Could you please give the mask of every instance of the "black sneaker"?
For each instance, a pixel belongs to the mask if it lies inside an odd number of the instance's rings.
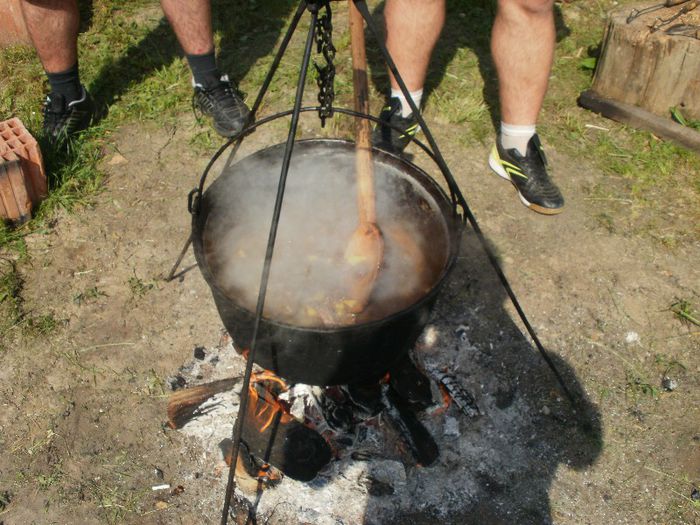
[[[405,118],[401,116],[401,101],[396,97],[392,97],[386,107],[385,106],[379,116],[380,120],[386,121],[402,130],[398,131],[384,124],[378,123],[373,131],[372,138],[373,146],[390,152],[398,154],[402,153],[413,137],[420,131],[420,127],[413,113]]]
[[[546,170],[547,162],[539,137],[535,134],[528,143],[527,155],[523,156],[516,148],[506,150],[502,147],[499,135],[489,157],[489,166],[500,176],[508,180],[514,185],[523,204],[534,211],[544,214],[551,215],[560,213],[563,209],[564,199],[556,185],[551,181]]]
[[[44,114],[43,131],[49,141],[55,144],[62,142],[70,136],[89,127],[96,113],[94,101],[85,87],[81,85],[82,97],[67,104],[64,96],[52,93],[47,96],[44,108]]]
[[[193,106],[203,114],[213,118],[213,126],[217,133],[225,137],[232,137],[239,133],[244,127],[247,122],[250,111],[229,79],[227,75],[223,75],[217,85],[211,88],[206,88],[199,84],[194,84]]]

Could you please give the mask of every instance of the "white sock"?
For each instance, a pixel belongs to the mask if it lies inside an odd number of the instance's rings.
[[[501,122],[500,132],[501,134],[501,145],[506,150],[514,148],[518,150],[524,157],[527,153],[527,146],[529,141],[536,132],[536,125],[512,125]]]
[[[404,118],[408,117],[412,112],[411,108],[403,94],[401,90],[391,88],[391,97],[394,98],[394,97],[399,99],[401,103],[401,116]],[[409,92],[411,98],[417,107],[420,109],[421,102],[423,94],[423,88],[415,91]]]

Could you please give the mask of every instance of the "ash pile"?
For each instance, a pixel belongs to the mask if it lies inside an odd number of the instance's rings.
[[[539,355],[529,345],[500,306],[494,315],[485,315],[486,304],[465,305],[470,295],[480,294],[475,281],[465,281],[443,294],[435,314],[408,358],[375,385],[330,387],[288,384],[258,367],[253,377],[243,436],[244,443],[237,462],[232,523],[351,525],[454,523],[459,524],[554,524],[548,492],[560,466],[582,470],[593,462],[601,449],[600,420],[568,365],[554,355],[550,355],[577,398],[576,410],[571,407]],[[196,348],[193,358],[170,379],[174,392],[169,405],[171,424],[191,439],[192,447],[199,450],[198,471],[189,484],[205,486],[199,501],[204,522],[218,523],[224,495],[231,450],[232,426],[237,414],[245,360],[234,348],[226,333],[216,348]],[[189,394],[199,384],[208,390],[193,402]],[[171,403],[178,395],[183,403]]]

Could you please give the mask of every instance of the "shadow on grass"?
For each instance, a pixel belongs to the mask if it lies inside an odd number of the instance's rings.
[[[286,23],[290,11],[299,3],[295,0],[248,2],[240,0],[232,3],[221,0],[212,1],[212,24],[214,32],[221,35],[218,58],[221,71],[230,75],[232,81],[237,82],[246,75],[256,61],[272,52]],[[135,83],[140,83],[152,73],[170,64],[176,59],[184,55],[172,29],[164,17],[157,26],[135,45],[130,47],[123,55],[116,57],[102,68],[92,84],[93,94],[100,103],[108,107],[121,97],[128,88]]]

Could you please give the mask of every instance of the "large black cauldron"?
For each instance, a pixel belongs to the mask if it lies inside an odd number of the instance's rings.
[[[423,223],[433,229],[424,233],[431,243],[425,248],[431,261],[440,261],[436,279],[428,292],[408,307],[378,320],[333,328],[305,328],[266,318],[261,319],[256,345],[256,363],[293,383],[328,385],[370,382],[381,378],[414,344],[428,320],[439,291],[456,259],[462,224],[453,204],[434,180],[412,163],[390,154],[375,149],[374,158],[376,164],[395,174],[396,196],[411,213],[426,215]],[[195,254],[200,269],[211,290],[221,318],[239,350],[248,348],[252,338],[254,312],[242,306],[222,288],[206,255],[204,236],[209,221],[216,221],[224,212],[230,213],[231,203],[220,195],[242,195],[261,162],[270,166],[270,175],[274,180],[278,178],[284,150],[282,144],[259,151],[229,167],[202,195],[192,222],[192,236]],[[315,139],[296,142],[290,175],[292,180],[295,159],[306,157],[327,161],[335,155],[346,156],[354,151],[354,143],[338,140]],[[274,201],[275,186],[270,185],[270,201]],[[355,199],[354,195],[345,195],[340,198]],[[260,221],[270,220],[262,213]],[[381,213],[377,221],[382,227]],[[284,221],[284,206],[280,220]]]

